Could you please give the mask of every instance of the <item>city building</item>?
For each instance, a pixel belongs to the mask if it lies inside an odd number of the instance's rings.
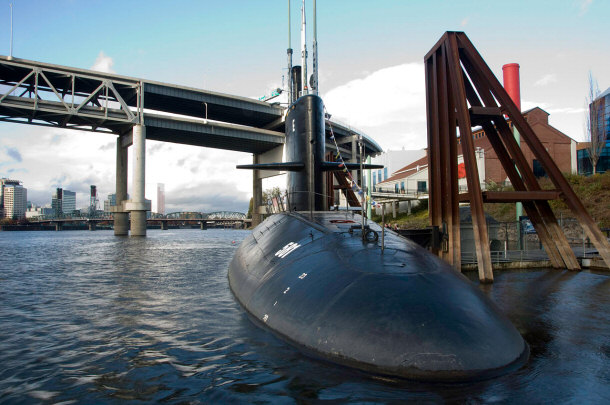
[[[27,210],[25,214],[25,217],[29,219],[36,218],[50,218],[54,216],[54,212],[52,208],[47,206],[48,207],[42,207],[32,204]]]
[[[25,218],[25,214],[27,207],[27,189],[22,186],[21,181],[2,178],[0,181],[0,213],[2,214],[2,218],[19,219]]]
[[[107,198],[104,202],[104,207],[103,212],[104,210],[104,215],[110,215],[111,213],[111,209],[110,207],[116,206],[116,194],[108,194]]]
[[[157,213],[163,215],[165,214],[165,191],[164,184],[158,182],[157,187]]]
[[[60,217],[72,215],[76,210],[76,193],[68,190],[64,190],[61,188],[57,188],[52,197],[52,206],[55,217],[59,218]]]
[[[403,149],[401,150],[389,150],[375,157],[371,161],[372,164],[379,164],[384,166],[384,169],[371,170],[371,186],[373,187],[378,183],[386,180],[395,172],[414,161],[416,161],[426,155],[425,149],[419,150],[407,150]],[[369,186],[367,176],[364,177],[365,185]]]
[[[63,190],[63,200],[62,211],[64,215],[72,215],[73,212],[76,211],[76,193],[72,191],[67,190]]]
[[[56,188],[56,189],[52,196],[52,201],[51,206],[53,211],[53,215],[57,218],[63,216],[63,202],[62,200],[63,196],[63,192],[62,188]]]
[[[375,191],[382,192],[404,194],[411,194],[428,193],[428,158],[425,156],[395,172],[392,176],[375,187]],[[481,148],[476,148],[475,153],[481,186],[484,188],[484,178],[486,167],[485,151]],[[460,190],[466,190],[467,188],[463,156],[459,154],[458,159],[458,186]]]

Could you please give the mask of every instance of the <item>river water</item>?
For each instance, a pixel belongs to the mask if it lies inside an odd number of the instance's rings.
[[[251,323],[230,292],[226,275],[231,257],[247,230],[150,230],[147,238],[116,238],[111,231],[19,232],[0,232],[0,403],[114,403],[118,402],[213,403],[399,403],[408,402],[535,403],[610,403],[610,273],[552,271],[547,269],[496,273],[493,286],[480,286],[508,315],[531,346],[531,358],[523,368],[509,375],[482,382],[454,384],[434,384],[385,379],[311,359]],[[467,275],[476,283],[476,274]]]

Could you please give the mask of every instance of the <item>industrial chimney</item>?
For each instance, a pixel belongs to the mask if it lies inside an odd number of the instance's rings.
[[[508,94],[516,105],[520,112],[521,110],[520,85],[519,68],[520,67],[518,63],[509,63],[502,66],[503,72],[503,77],[504,87]]]

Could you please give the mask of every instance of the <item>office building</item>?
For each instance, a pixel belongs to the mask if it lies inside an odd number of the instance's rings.
[[[157,187],[157,213],[163,215],[165,214],[165,195],[164,184],[158,182]]]
[[[3,218],[18,219],[25,218],[25,214],[27,207],[27,189],[22,186],[21,181],[2,178],[4,179],[0,179],[0,213]]]

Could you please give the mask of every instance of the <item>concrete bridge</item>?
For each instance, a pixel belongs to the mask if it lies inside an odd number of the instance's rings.
[[[150,210],[150,203],[145,200],[145,139],[253,153],[253,163],[280,162],[284,144],[285,108],[252,99],[118,75],[0,56],[0,121],[107,133],[116,136],[116,195],[117,205],[114,209],[114,233],[118,235],[146,236],[146,212]],[[364,140],[365,156],[378,153],[382,150],[374,141],[357,130],[336,122],[332,124],[335,137],[344,157],[356,162],[356,141],[360,135]],[[255,170],[253,176],[253,194],[255,205],[253,216],[254,226],[261,220],[262,206],[262,178],[279,173]],[[129,201],[127,186],[128,147],[133,147],[133,182]],[[327,147],[334,149],[334,144],[327,139]]]

